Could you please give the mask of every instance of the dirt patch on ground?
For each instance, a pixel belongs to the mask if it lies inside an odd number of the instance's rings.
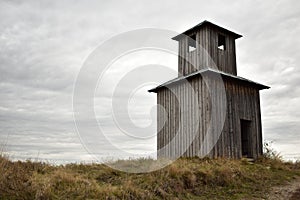
[[[268,200],[299,200],[300,198],[300,177],[297,178],[286,185],[282,186],[278,186],[273,188],[267,197]]]
[[[300,189],[299,187],[296,191],[296,193],[295,191],[290,199],[291,200],[299,200],[300,198]]]

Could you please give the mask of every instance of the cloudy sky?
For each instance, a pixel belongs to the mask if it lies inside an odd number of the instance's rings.
[[[128,31],[143,28],[156,28],[182,32],[202,21],[207,20],[242,34],[243,38],[237,40],[237,53],[238,75],[272,86],[270,90],[261,91],[263,129],[264,139],[273,142],[273,146],[287,158],[300,158],[300,134],[300,90],[298,86],[300,82],[300,2],[296,0],[282,0],[276,1],[270,0],[258,1],[252,0],[230,1],[178,1],[174,0],[156,1],[103,1],[65,1],[34,1],[0,0],[0,149],[16,159],[42,159],[55,162],[87,161],[92,159],[80,141],[76,129],[73,118],[72,98],[74,85],[77,76],[85,60],[98,45],[115,35]],[[153,52],[145,51],[123,59],[114,64],[116,72],[126,73],[126,67],[144,63],[149,64],[154,63],[170,65],[176,71],[176,57],[168,56],[162,54],[154,56]],[[156,103],[153,95],[141,93],[146,90],[139,90],[137,98],[144,102],[138,106],[137,111],[146,111],[137,115],[136,122],[143,124],[149,123],[150,108]],[[132,149],[132,143],[119,138],[116,143],[128,150],[146,152],[155,150],[155,138],[137,144]],[[95,106],[95,112],[100,122],[109,114],[100,103]],[[107,133],[115,133],[114,124],[106,123]],[[107,92],[113,90],[106,87]]]

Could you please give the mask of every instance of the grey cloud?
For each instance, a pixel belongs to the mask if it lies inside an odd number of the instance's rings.
[[[203,1],[157,1],[145,2],[132,0],[126,1],[47,1],[12,1],[4,0],[0,4],[0,141],[7,144],[8,151],[17,158],[35,157],[40,152],[39,158],[52,160],[60,162],[67,161],[92,160],[91,156],[84,150],[77,135],[73,120],[72,99],[73,85],[81,66],[86,58],[97,46],[113,35],[134,29],[149,27],[163,28],[181,32],[206,19],[233,30],[245,36],[237,41],[237,52],[238,74],[247,78],[270,85],[271,89],[262,92],[262,111],[264,130],[266,140],[274,140],[280,151],[296,155],[300,154],[299,150],[293,146],[289,148],[286,144],[293,144],[298,141],[300,98],[299,84],[300,76],[300,42],[298,38],[300,31],[298,24],[300,20],[299,1],[294,0],[286,1],[222,1],[214,0],[209,2]],[[95,101],[97,119],[103,124],[116,143],[121,143],[122,147],[140,152],[155,149],[155,141],[141,142],[137,144],[130,140],[124,142],[125,137],[116,132],[110,120],[110,111],[106,108],[110,103],[111,87],[101,92],[103,98],[98,98],[97,93]],[[136,116],[139,122],[145,121],[143,112],[143,108],[148,108],[146,101],[137,105]],[[153,98],[146,94],[137,96],[137,100]],[[87,128],[90,120],[85,115]],[[109,78],[114,79],[114,74]]]

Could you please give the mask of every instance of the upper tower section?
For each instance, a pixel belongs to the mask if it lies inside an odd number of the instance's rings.
[[[199,70],[208,68],[208,67],[216,69],[233,75],[237,75],[236,63],[236,59],[235,40],[242,36],[219,26],[212,23],[208,21],[204,21],[199,24],[188,30],[174,37],[173,39],[179,42],[178,72],[180,77],[182,75],[184,76]]]

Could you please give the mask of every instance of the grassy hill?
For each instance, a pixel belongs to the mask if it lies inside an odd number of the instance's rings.
[[[28,161],[26,162],[13,162],[2,156],[0,158],[0,199],[239,199],[260,197],[264,197],[272,186],[279,185],[291,180],[300,175],[300,163],[286,163],[277,158],[261,158],[254,163],[250,163],[244,160],[216,159],[201,159],[197,158],[185,159],[180,159],[167,167],[158,171],[144,174],[131,174],[114,170],[102,164],[71,164],[63,166],[52,166],[48,164]],[[147,160],[137,160],[135,161],[122,161],[125,162],[147,162]]]

